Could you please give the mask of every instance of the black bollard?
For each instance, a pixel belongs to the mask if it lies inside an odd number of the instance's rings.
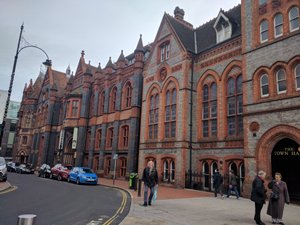
[[[140,178],[138,181],[138,197],[142,196],[141,195],[141,187],[142,181]]]

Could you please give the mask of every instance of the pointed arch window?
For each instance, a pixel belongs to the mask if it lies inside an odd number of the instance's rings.
[[[100,149],[102,141],[102,129],[98,129],[96,135],[96,144],[95,142],[96,149]]]
[[[99,114],[102,115],[103,115],[104,111],[105,103],[105,91],[102,91],[99,97]]]
[[[299,30],[299,8],[295,6],[296,7],[292,7],[289,12],[289,23],[291,33],[293,31]]]
[[[279,13],[275,15],[274,20],[274,32],[275,38],[278,37],[282,36],[283,34],[283,17],[281,13]]]
[[[300,64],[297,64],[295,68],[295,75],[296,83],[295,81],[296,85],[296,90],[300,90]]]
[[[280,69],[276,72],[277,88],[277,93],[279,94],[286,93],[287,87],[286,78],[286,74],[284,69]]]
[[[206,84],[204,85],[203,90],[202,111],[202,132],[203,137],[216,137],[217,135],[217,86],[215,82],[213,82],[210,86],[210,87]]]
[[[166,97],[165,116],[165,138],[174,138],[176,135],[176,120],[177,94],[176,88],[174,88],[172,89],[167,91],[166,93]]]
[[[243,102],[242,81],[242,75],[240,75],[236,78],[232,77],[228,79],[227,84],[227,131],[229,136],[239,136],[243,134],[243,119],[242,115],[243,111]]]
[[[124,89],[123,94],[124,98],[123,99],[123,103],[125,108],[131,107],[132,99],[132,86],[130,82],[127,82]]]
[[[270,96],[269,95],[269,81],[268,76],[267,74],[263,74],[260,79],[261,92],[261,96],[264,97]]]
[[[107,148],[112,148],[113,142],[114,133],[114,129],[115,128],[111,127],[109,129],[108,127],[107,138],[107,145],[106,143]]]
[[[110,112],[114,112],[116,109],[117,92],[117,89],[118,88],[114,87],[111,92],[110,97]]]
[[[260,24],[260,42],[263,43],[267,41],[268,41],[268,22],[267,20],[263,20]]]
[[[150,102],[149,119],[149,139],[157,139],[158,135],[158,121],[159,103],[159,94],[157,93],[150,95]]]
[[[121,137],[120,144],[121,146],[120,147],[125,149],[128,148],[129,140],[129,127],[128,125],[124,125],[123,127],[122,125],[121,132],[120,139]]]

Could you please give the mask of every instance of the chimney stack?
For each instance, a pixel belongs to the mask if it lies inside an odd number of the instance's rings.
[[[181,21],[184,20],[184,15],[185,13],[183,9],[181,9],[177,6],[174,11],[174,16],[176,19]]]

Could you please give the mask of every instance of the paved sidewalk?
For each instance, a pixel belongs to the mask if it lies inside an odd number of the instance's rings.
[[[238,200],[233,197],[222,200],[220,197],[214,198],[212,193],[197,191],[182,189],[177,189],[160,186],[158,190],[158,200],[151,206],[145,207],[139,206],[143,201],[142,197],[138,197],[137,192],[128,189],[128,182],[116,180],[115,182],[115,186],[128,190],[131,194],[133,199],[130,212],[121,224],[126,225],[194,225],[247,225],[255,224],[253,219],[254,213],[254,203],[247,199],[242,198]],[[299,214],[300,210],[300,206],[292,205],[286,205],[284,212],[284,222],[288,225],[293,225],[300,224],[300,219]],[[263,206],[262,215],[262,220],[267,224],[271,224],[271,218],[266,214],[267,204]],[[112,180],[101,178],[100,180],[100,184],[112,186]]]

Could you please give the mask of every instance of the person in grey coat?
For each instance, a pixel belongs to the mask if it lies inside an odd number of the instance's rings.
[[[275,180],[273,180],[268,184],[268,188],[272,190],[269,201],[268,209],[267,210],[267,214],[271,216],[272,218],[272,224],[284,224],[282,220],[285,202],[286,204],[290,204],[290,200],[287,186],[285,182],[281,180],[282,178],[281,174],[277,172],[276,174],[275,172]]]
[[[236,195],[236,198],[239,199],[239,194],[237,188],[237,176],[235,175],[233,170],[232,169],[229,173],[229,186],[227,196],[228,199],[232,190],[233,191],[234,191]]]

